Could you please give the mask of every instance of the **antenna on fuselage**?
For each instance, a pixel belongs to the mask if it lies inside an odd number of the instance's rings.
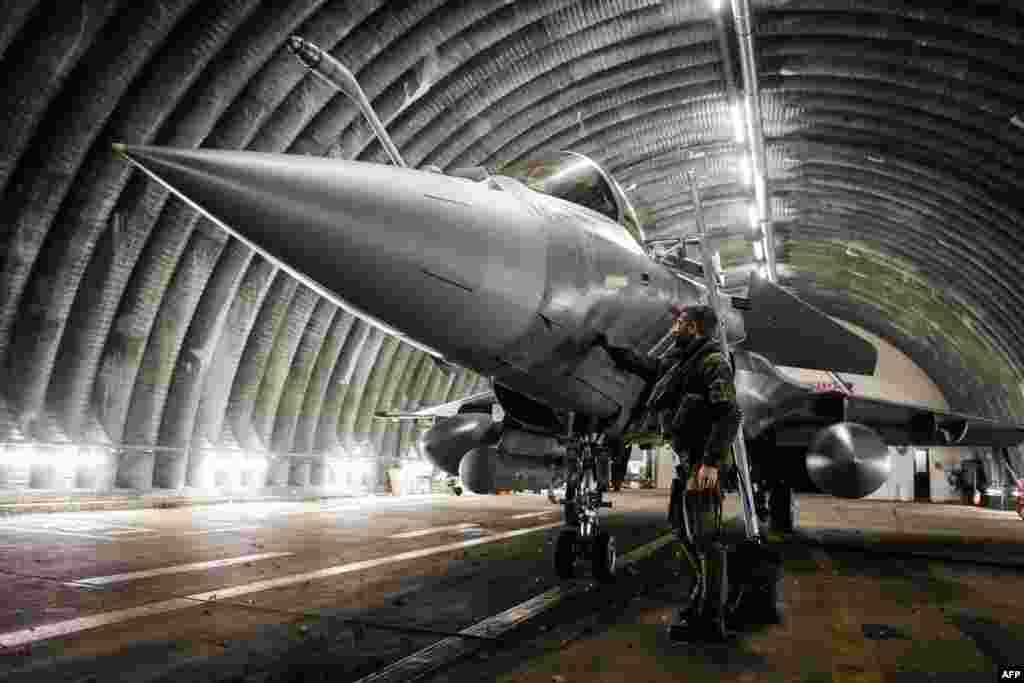
[[[297,36],[291,36],[287,41],[287,47],[306,67],[323,80],[347,96],[358,106],[394,164],[401,167],[408,167],[374,110],[365,93],[351,72],[331,55],[314,44]]]

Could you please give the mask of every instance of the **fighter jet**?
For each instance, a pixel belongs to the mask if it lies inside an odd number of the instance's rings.
[[[380,417],[436,420],[422,438],[423,449],[432,461],[479,494],[548,481],[573,444],[588,443],[612,453],[612,481],[622,476],[630,442],[652,447],[657,436],[634,433],[643,380],[617,367],[595,340],[603,333],[612,344],[647,353],[668,347],[672,305],[701,302],[706,287],[695,275],[696,264],[654,257],[625,192],[597,162],[568,150],[492,170],[474,169],[444,173],[382,164],[286,154],[116,145],[114,150],[224,229],[325,297],[447,363],[462,365],[492,379],[494,389],[456,404],[406,414],[385,412]],[[892,469],[887,445],[1011,447],[1024,441],[1024,425],[809,388],[785,377],[775,365],[872,375],[877,361],[874,347],[770,280],[752,276],[746,297],[734,297],[723,322],[733,357],[745,438],[762,507],[777,529],[793,525],[792,488],[810,485],[835,496],[862,497],[881,487]]]

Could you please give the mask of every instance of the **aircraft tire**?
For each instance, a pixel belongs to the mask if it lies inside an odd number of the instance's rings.
[[[557,576],[562,579],[572,579],[575,573],[575,547],[578,535],[575,529],[568,528],[562,530],[559,534],[556,543],[554,562]]]
[[[770,524],[771,530],[780,533],[792,533],[797,525],[799,511],[797,502],[792,489],[784,483],[775,483],[772,488],[769,499]]]
[[[616,552],[615,539],[606,531],[600,531],[594,540],[591,551],[594,578],[603,583],[608,583],[614,580],[616,560]]]

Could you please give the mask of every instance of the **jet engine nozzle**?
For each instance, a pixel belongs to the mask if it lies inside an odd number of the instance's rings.
[[[892,468],[891,458],[886,445],[877,432],[864,425],[850,422],[840,422],[823,429],[814,437],[805,459],[807,473],[818,489],[833,496],[847,498],[861,498],[877,490],[890,476]]]
[[[437,420],[434,426],[425,432],[420,438],[420,447],[427,458],[443,470],[452,475],[457,475],[460,470],[460,461],[468,451],[489,442],[498,441],[491,428],[500,427],[500,423],[496,424],[490,414],[469,412]]]

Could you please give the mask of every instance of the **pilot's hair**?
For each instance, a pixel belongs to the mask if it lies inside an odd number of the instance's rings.
[[[686,306],[673,306],[672,311],[675,318],[685,316],[689,320],[696,321],[699,333],[704,336],[713,336],[717,331],[718,323],[718,319],[717,315],[712,307],[708,305],[690,305]]]

